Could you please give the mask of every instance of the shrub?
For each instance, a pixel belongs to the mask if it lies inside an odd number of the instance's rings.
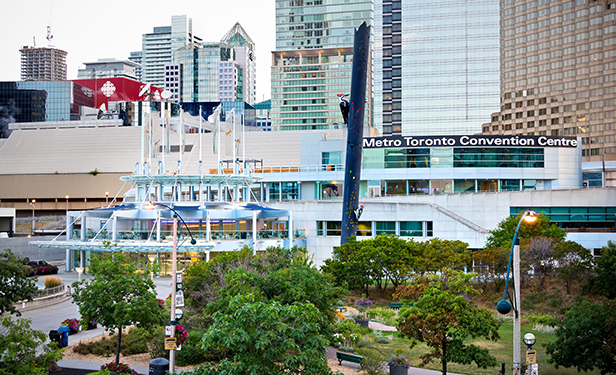
[[[181,350],[176,352],[176,361],[177,365],[181,366],[185,366],[198,364],[206,361],[206,351],[202,348],[201,343],[202,345],[201,339],[205,332],[199,331],[191,331],[186,341],[182,345]]]
[[[120,363],[110,362],[112,363],[102,365],[101,367],[101,371],[105,370],[109,370],[110,375],[121,375],[125,374],[134,375],[139,375],[136,371],[132,370],[128,365]]]
[[[60,279],[61,278],[48,276],[44,280],[44,284],[47,289],[53,288],[62,285],[62,280]]]
[[[390,340],[388,338],[384,337],[377,337],[375,340],[376,343],[381,344],[389,344],[390,342]]]

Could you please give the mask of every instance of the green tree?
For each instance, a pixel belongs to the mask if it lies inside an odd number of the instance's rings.
[[[595,291],[611,299],[616,298],[616,242],[608,241],[608,244],[601,249],[601,257],[597,260],[596,276],[592,281],[593,287]]]
[[[501,247],[494,247],[481,249],[473,254],[473,258],[475,261],[476,267],[474,271],[478,274],[478,278],[482,284],[484,291],[487,290],[489,284],[492,283],[495,292],[499,292],[504,285],[505,279],[504,270],[507,269],[510,251]]]
[[[475,362],[478,367],[486,368],[497,365],[496,358],[490,355],[487,349],[471,344],[464,344],[467,339],[482,337],[494,341],[499,338],[498,328],[499,324],[491,311],[487,309],[477,307],[473,302],[465,298],[463,294],[476,294],[480,292],[471,287],[471,278],[476,275],[445,269],[441,275],[419,278],[415,281],[417,288],[411,291],[419,291],[419,297],[412,306],[401,310],[397,328],[402,335],[411,338],[411,349],[419,343],[424,343],[432,350],[421,356],[422,364],[426,365],[434,360],[440,360],[443,375],[447,375],[447,363],[469,364]],[[405,296],[403,292],[399,299],[411,298],[415,296]]]
[[[220,289],[227,285],[225,278],[229,270],[235,269],[239,267],[249,269],[253,257],[252,251],[249,247],[245,246],[236,251],[224,252],[215,257],[208,262],[200,261],[192,263],[189,267],[183,274],[183,282],[188,304],[198,310],[205,309],[208,304],[216,300]]]
[[[434,238],[427,241],[421,242],[417,244],[423,257],[423,263],[418,272],[422,274],[426,273],[437,273],[447,268],[452,269],[462,269],[466,266],[470,265],[472,257],[472,253],[468,248],[468,244],[458,240],[446,240]]]
[[[230,302],[231,313],[220,311],[213,315],[214,322],[203,337],[203,348],[218,350],[222,348],[228,351],[229,356],[216,367],[208,365],[201,374],[252,374],[257,375],[292,374],[331,374],[325,352],[326,340],[320,331],[324,317],[318,309],[310,303],[301,302],[285,305],[275,301],[258,301],[252,294],[235,296]]]
[[[368,287],[375,283],[377,288],[382,294],[390,282],[396,287],[402,283],[407,277],[421,267],[422,251],[422,246],[412,240],[408,241],[393,235],[379,235],[374,238],[358,241],[353,237],[346,243],[335,249],[332,258],[325,260],[322,271],[331,274],[338,285],[347,285],[350,289],[363,290],[368,296]]]
[[[566,230],[559,227],[555,224],[552,224],[549,218],[541,211],[535,221],[531,223],[523,222],[520,226],[518,234],[518,238],[523,239],[529,239],[535,237],[547,237],[551,238],[557,242],[564,240],[567,234]],[[515,216],[510,216],[500,222],[496,228],[490,231],[485,244],[485,248],[501,247],[507,249],[511,249],[513,237],[518,224],[523,214]]]
[[[10,316],[4,316],[0,322],[0,357],[3,363],[0,367],[0,375],[39,375],[48,374],[47,369],[56,361],[61,359],[63,354],[56,344],[50,342],[46,343],[46,335],[42,332],[34,330],[30,327],[31,321],[28,319],[17,319],[13,320]]]
[[[365,290],[366,295],[368,295],[368,288],[373,282],[369,275],[371,266],[370,262],[364,262],[363,249],[364,241],[359,241],[353,236],[344,244],[334,249],[332,257],[324,261],[324,265],[321,267],[321,271],[332,275],[337,285],[342,286],[346,286],[351,289],[361,290]]]
[[[0,285],[2,285],[0,292],[0,316],[6,312],[20,316],[22,314],[12,305],[16,302],[24,300],[31,301],[35,295],[37,289],[33,279],[26,276],[26,267],[23,260],[12,253],[10,249],[5,249],[0,255]]]
[[[614,335],[616,331],[616,317],[613,313],[616,309],[616,300],[607,300],[601,303],[592,303],[586,300],[574,306],[566,313],[562,322],[557,328],[556,334],[557,338],[555,342],[546,344],[546,351],[551,357],[548,362],[554,363],[556,368],[562,366],[566,368],[575,367],[579,371],[592,371],[596,368],[600,370],[602,375],[616,372],[616,339]]]
[[[154,285],[150,278],[138,275],[136,266],[129,262],[129,257],[120,253],[115,253],[99,259],[93,258],[90,270],[94,278],[73,283],[73,300],[79,307],[80,315],[89,317],[111,330],[118,330],[118,338],[116,350],[116,363],[119,363],[119,358],[123,328],[133,325],[149,327],[164,323],[164,317],[162,311],[158,306]]]
[[[576,242],[572,241],[563,241],[556,246],[554,257],[558,264],[556,271],[557,277],[565,281],[567,294],[570,294],[572,283],[582,278],[592,270],[593,266],[593,255],[590,250],[585,248]]]

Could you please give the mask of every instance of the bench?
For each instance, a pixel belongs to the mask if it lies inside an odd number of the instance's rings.
[[[352,354],[340,352],[336,352],[336,356],[340,366],[342,363],[342,361],[346,361],[360,364],[360,366],[363,366],[362,362],[363,358],[364,357]]]
[[[339,310],[339,312],[342,312],[347,310],[347,308],[341,304],[336,304],[335,303],[334,308]]]
[[[391,302],[390,304],[390,308],[395,309],[400,309],[403,305],[403,303],[399,302]],[[409,305],[407,306],[411,307],[413,306],[413,302],[411,302],[407,304]]]

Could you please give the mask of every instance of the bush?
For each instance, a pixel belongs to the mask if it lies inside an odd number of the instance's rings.
[[[206,361],[206,350],[203,349],[201,345],[202,344],[201,339],[205,332],[201,331],[191,331],[187,338],[186,342],[183,343],[180,351],[176,351],[176,361],[177,365],[181,366],[185,366],[198,364]]]
[[[552,316],[546,315],[531,315],[526,318],[533,324],[539,324],[551,326],[555,326],[558,325],[558,319]]]
[[[108,370],[110,374],[111,375],[121,375],[125,374],[134,375],[139,375],[136,371],[132,370],[128,365],[120,363],[110,362],[112,363],[102,365],[101,367],[101,371]]]
[[[389,344],[390,342],[390,340],[388,338],[384,337],[377,337],[375,340],[376,343],[381,344]]]
[[[48,276],[49,277],[45,277],[44,282],[45,287],[48,289],[60,286],[62,285],[62,280],[60,279],[61,278]]]
[[[120,352],[123,355],[131,355],[144,353],[148,353],[148,342],[154,335],[154,334],[142,328],[135,327],[131,329],[122,340]],[[117,343],[117,338],[116,334],[112,334],[94,342],[86,343],[81,342],[74,347],[74,351],[82,355],[93,354],[99,356],[109,357],[115,354]],[[160,329],[162,333],[162,327]]]

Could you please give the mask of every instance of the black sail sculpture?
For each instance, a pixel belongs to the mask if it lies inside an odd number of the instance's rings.
[[[369,45],[370,35],[370,28],[365,22],[355,31],[352,70],[352,74],[349,110],[347,144],[346,150],[342,221],[341,244],[346,243],[349,238],[356,235],[358,219],[364,207],[359,207],[359,195],[364,117],[368,62],[370,55]]]

